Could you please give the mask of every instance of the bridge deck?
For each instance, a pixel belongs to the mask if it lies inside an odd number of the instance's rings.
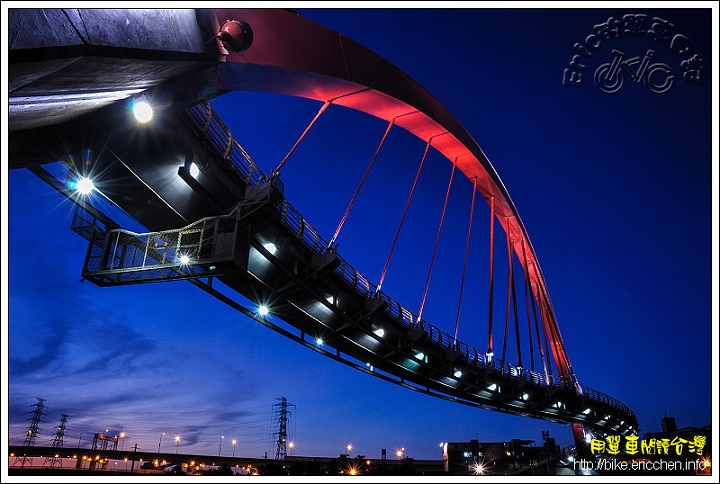
[[[189,108],[184,118],[193,133],[233,175],[228,177],[244,196],[228,214],[203,218],[178,229],[140,234],[121,229],[106,229],[98,224],[95,217],[82,210],[76,212],[72,228],[90,241],[82,276],[100,286],[191,279],[209,291],[215,278],[255,303],[267,305],[272,314],[300,332],[292,338],[310,347],[318,346],[317,340],[322,338],[323,346],[334,348],[333,357],[367,372],[413,389],[470,405],[563,423],[578,423],[607,432],[626,434],[638,426],[632,411],[620,402],[592,389],[577,392],[574,385],[552,374],[535,372],[492,357],[423,321],[377,288],[334,251],[286,200],[278,177],[266,177],[232,139],[232,135],[206,104]],[[261,322],[277,330],[276,325],[262,317]],[[268,243],[273,243],[277,251],[266,248]]]

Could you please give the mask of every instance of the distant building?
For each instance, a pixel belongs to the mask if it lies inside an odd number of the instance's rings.
[[[555,475],[560,449],[555,443],[555,439],[548,436],[541,447],[534,445],[535,441],[531,440],[512,439],[508,442],[480,442],[476,440],[457,443],[449,442],[444,444],[443,451],[443,458],[446,472],[452,475]]]
[[[647,474],[658,475],[711,475],[710,460],[712,453],[712,434],[710,425],[701,427],[686,427],[678,429],[674,418],[665,416],[661,421],[662,432],[648,432],[642,437],[641,446],[641,457],[646,463]],[[670,468],[669,462],[678,462],[678,466]]]

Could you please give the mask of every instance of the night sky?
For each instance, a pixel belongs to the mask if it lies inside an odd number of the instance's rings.
[[[717,412],[717,285],[717,111],[713,112],[712,92],[716,90],[711,10],[633,8],[620,6],[610,9],[297,9],[299,14],[356,41],[390,61],[420,83],[458,118],[493,164],[517,208],[537,254],[568,354],[579,383],[621,400],[636,413],[642,432],[660,431],[664,415],[675,417],[678,428],[709,426]],[[534,440],[539,446],[544,429],[563,447],[573,444],[569,426],[468,407],[415,392],[359,372],[293,342],[237,312],[185,281],[101,289],[79,278],[88,243],[70,230],[72,204],[25,169],[3,175],[3,262],[3,437],[10,445],[22,445],[36,398],[45,398],[45,413],[35,445],[50,445],[61,414],[68,414],[64,446],[90,447],[94,432],[127,433],[123,448],[157,449],[229,455],[241,456],[274,458],[277,424],[273,406],[284,396],[290,404],[288,455],[336,456],[347,451],[372,458],[404,448],[406,457],[441,460],[440,442]],[[330,107],[282,169],[286,198],[329,241],[388,124],[342,107]],[[338,237],[338,252],[377,285],[425,144],[399,129],[390,133]],[[220,116],[267,175],[280,162],[321,106],[314,101],[257,93],[230,93],[212,101]],[[451,165],[435,151],[428,157],[382,289],[417,314]],[[454,184],[423,318],[452,334],[458,300],[472,185],[462,176]],[[582,86],[563,86],[564,72],[594,26],[628,13],[667,20],[690,41],[693,52],[680,55],[646,31],[637,36],[627,33],[600,46],[587,60]],[[486,348],[488,208],[478,196],[465,283],[459,340]],[[654,49],[653,62],[670,66],[674,83],[665,93],[653,93],[642,83],[628,82],[614,95],[600,92],[591,73],[613,58],[613,48],[633,58]],[[703,62],[702,83],[685,81],[682,61]],[[497,318],[504,318],[505,287],[499,278]]]

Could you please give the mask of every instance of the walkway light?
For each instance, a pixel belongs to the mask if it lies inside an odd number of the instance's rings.
[[[196,179],[200,172],[199,168],[195,163],[191,163],[190,168],[190,175],[194,178]]]
[[[78,193],[82,195],[86,195],[90,193],[95,188],[93,182],[89,178],[81,177],[71,184],[71,187],[75,189]]]
[[[133,113],[137,121],[141,123],[146,123],[152,119],[153,113],[152,107],[150,105],[143,97],[133,102]]]
[[[263,244],[263,246],[269,253],[274,255],[277,249],[277,248],[274,243],[270,242]]]

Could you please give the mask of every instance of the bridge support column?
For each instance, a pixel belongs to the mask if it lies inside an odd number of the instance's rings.
[[[584,426],[578,423],[571,424],[572,428],[572,432],[574,440],[577,456],[579,459],[592,460],[595,458],[590,449],[590,446],[587,442],[585,436],[585,431]]]

